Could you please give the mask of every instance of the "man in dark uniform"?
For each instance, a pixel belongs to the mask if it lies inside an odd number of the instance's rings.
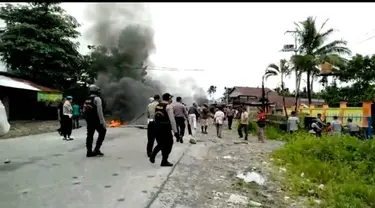
[[[57,107],[58,113],[58,118],[60,125],[59,129],[57,129],[57,130],[61,137],[62,135],[62,128],[63,124],[62,126],[63,109],[63,105],[65,101],[65,98],[62,98],[61,102],[59,103]]]
[[[104,154],[99,150],[104,140],[106,133],[106,125],[103,113],[102,100],[99,96],[100,94],[100,88],[95,85],[90,85],[89,88],[90,96],[86,99],[84,107],[84,113],[87,125],[87,133],[86,144],[87,152],[86,157],[103,156]],[[93,138],[95,131],[99,132],[98,133],[98,138],[94,150],[92,150]]]
[[[180,136],[177,130],[175,118],[174,117],[173,108],[171,104],[172,102],[172,96],[168,93],[162,94],[162,100],[155,108],[155,114],[154,118],[155,124],[155,133],[157,144],[152,153],[150,157],[150,162],[153,163],[155,162],[155,158],[157,154],[161,149],[162,153],[162,157],[161,166],[167,167],[174,165],[172,163],[168,162],[168,158],[173,146],[173,140],[172,129],[175,137],[179,142]]]

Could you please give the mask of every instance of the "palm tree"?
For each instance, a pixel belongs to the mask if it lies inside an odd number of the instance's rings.
[[[215,92],[216,94],[217,87],[213,85],[211,85],[208,90],[209,91],[207,91],[211,98],[212,99],[213,99]]]
[[[335,30],[331,28],[324,31],[322,31],[328,20],[328,19],[323,23],[319,29],[317,28],[315,19],[312,17],[308,17],[306,20],[299,23],[295,23],[296,27],[296,33],[298,38],[299,46],[299,54],[292,57],[292,61],[295,67],[307,74],[307,91],[309,104],[311,104],[311,94],[313,78],[314,72],[320,71],[319,68],[322,63],[327,62],[334,66],[342,65],[346,60],[339,56],[349,54],[352,52],[346,47],[347,42],[343,40],[335,40],[331,42],[327,43],[326,42],[329,36],[332,35]]]
[[[279,65],[274,64],[270,64],[267,69],[269,74],[271,74],[280,75],[281,81],[281,93],[283,100],[283,104],[284,112],[286,112],[287,112],[286,106],[285,99],[285,89],[284,76],[289,75],[291,71],[287,60],[283,59],[281,59],[279,63]],[[286,118],[288,118],[288,117],[287,113],[286,114]]]
[[[265,111],[266,92],[265,91],[265,82],[268,78],[272,76],[276,76],[278,73],[275,71],[271,69],[269,69],[267,68],[263,76],[262,77],[262,96],[261,100],[262,104],[262,110]]]

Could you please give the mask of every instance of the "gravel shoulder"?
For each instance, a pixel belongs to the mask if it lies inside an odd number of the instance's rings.
[[[173,208],[204,207],[226,208],[231,207],[268,207],[272,208],[291,207],[304,207],[300,204],[298,205],[286,196],[281,184],[273,179],[280,177],[282,179],[282,172],[276,167],[271,164],[269,153],[281,147],[284,143],[276,141],[268,141],[265,143],[259,143],[256,137],[250,136],[247,143],[243,140],[239,139],[235,130],[223,130],[223,139],[216,138],[214,135],[214,127],[210,127],[208,135],[197,134],[198,143],[187,149],[182,158],[171,175],[163,186],[150,207],[154,208],[169,207]],[[241,172],[250,170],[260,173],[266,180],[266,184],[262,186],[253,183],[247,184],[240,179],[236,179],[236,175]]]

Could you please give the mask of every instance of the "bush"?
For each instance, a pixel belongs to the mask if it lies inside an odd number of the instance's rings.
[[[248,133],[254,135],[258,134],[257,133],[257,130],[258,126],[256,122],[252,121],[249,121],[248,128]]]
[[[357,207],[362,208],[371,207],[375,207],[375,142],[372,140],[362,141],[350,136],[332,137],[323,137],[318,139],[306,133],[300,133],[289,135],[289,142],[281,149],[273,153],[273,156],[280,160],[274,160],[276,164],[286,167],[288,171],[288,178],[285,183],[292,191],[300,195],[322,199],[322,204],[318,207]],[[323,189],[318,188],[320,184],[324,185]],[[304,176],[300,176],[303,172]]]

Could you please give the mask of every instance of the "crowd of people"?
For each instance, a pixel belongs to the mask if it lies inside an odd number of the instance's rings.
[[[333,116],[333,120],[330,122],[324,122],[322,118],[322,115],[319,113],[316,118],[313,119],[310,126],[309,127],[309,133],[316,135],[317,137],[321,137],[323,132],[329,135],[340,135],[344,133],[344,129],[347,129],[348,134],[352,136],[361,137],[360,132],[360,128],[358,124],[354,123],[352,119],[348,117],[347,124],[348,125],[343,125],[338,116]],[[295,132],[299,129],[299,126],[300,122],[297,113],[293,111],[288,119],[287,124],[287,128],[288,130],[291,134]]]
[[[214,108],[210,107],[206,104],[199,106],[194,102],[189,108],[183,103],[181,97],[176,97],[175,102],[172,101],[173,96],[168,93],[166,93],[161,96],[156,95],[148,101],[150,102],[146,110],[148,126],[147,131],[148,142],[146,148],[147,155],[151,163],[155,163],[155,158],[160,150],[162,153],[162,157],[161,166],[174,166],[168,160],[168,158],[173,146],[173,135],[176,139],[176,142],[182,143],[184,142],[185,130],[187,128],[190,139],[190,143],[195,144],[195,136],[198,128],[196,123],[200,123],[200,129],[202,134],[207,134],[207,131],[210,125],[211,118],[216,129],[216,134],[218,138],[222,138],[222,132],[225,121],[227,120],[229,130],[233,129],[232,128],[234,118],[239,120],[238,133],[240,138],[248,139],[249,114],[246,108],[241,107],[236,110],[229,105],[228,107],[219,105]],[[264,111],[260,110],[258,114],[258,137],[260,142],[264,142],[264,128],[266,124]],[[158,144],[154,147],[155,140]]]

